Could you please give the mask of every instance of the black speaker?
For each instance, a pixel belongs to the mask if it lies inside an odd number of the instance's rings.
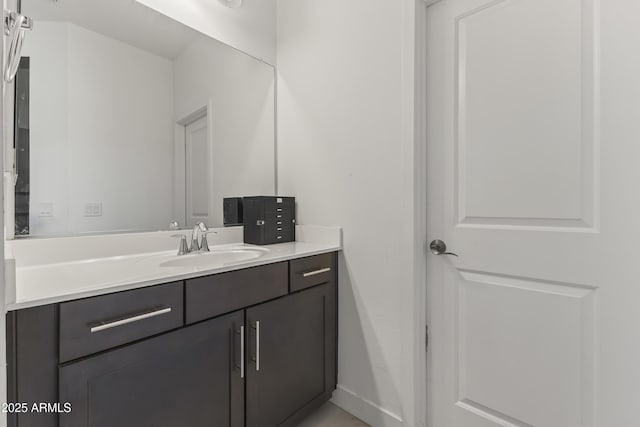
[[[223,198],[223,223],[225,227],[230,226],[238,226],[243,224],[243,201],[241,197],[235,197],[231,198]]]

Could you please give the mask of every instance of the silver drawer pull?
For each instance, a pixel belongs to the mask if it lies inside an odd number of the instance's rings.
[[[256,371],[260,371],[260,321],[256,321],[255,324],[250,326],[256,331],[255,352],[255,356],[250,357],[254,363],[255,362],[256,367]]]
[[[317,275],[332,271],[330,267],[326,267],[328,268],[324,268],[313,271],[303,273],[303,277],[308,277]]]
[[[256,371],[260,371],[260,321],[256,321]]]
[[[90,332],[93,333],[102,331],[127,324],[158,316],[169,313],[173,310],[169,307],[153,311],[134,316],[119,320],[107,323],[102,324],[97,326],[91,327]]]
[[[245,343],[244,345],[245,337],[245,327],[241,326],[240,332],[241,338],[240,336],[241,342],[241,366],[240,364],[241,372],[241,379],[243,379],[245,375],[245,360],[244,362],[245,356]]]

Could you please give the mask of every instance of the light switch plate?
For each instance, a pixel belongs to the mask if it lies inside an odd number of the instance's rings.
[[[84,214],[85,217],[101,217],[102,215],[102,203],[85,203]]]

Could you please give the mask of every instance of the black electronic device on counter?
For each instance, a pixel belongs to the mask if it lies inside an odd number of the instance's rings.
[[[243,224],[243,199],[240,197],[233,197],[229,198],[223,198],[223,223],[225,227],[234,226],[238,226]]]
[[[264,245],[295,241],[295,227],[296,223],[295,214],[295,197],[261,196],[256,197],[244,197],[242,202],[243,204],[244,226],[244,242],[249,244]]]

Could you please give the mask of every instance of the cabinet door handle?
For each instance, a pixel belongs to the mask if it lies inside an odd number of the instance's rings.
[[[240,349],[240,371],[240,375],[242,379],[244,378],[245,374],[245,329],[244,325],[240,327],[240,342],[241,340]]]
[[[332,271],[330,267],[326,267],[328,268],[324,268],[308,272],[303,273],[303,277],[309,277]]]
[[[256,371],[260,371],[260,321],[256,321],[254,326],[251,327],[255,329],[256,333],[255,359],[254,359],[256,366]]]
[[[135,322],[166,314],[170,313],[173,310],[169,307],[167,307],[144,313],[130,317],[106,323],[91,327],[90,332],[93,333],[102,331]]]

